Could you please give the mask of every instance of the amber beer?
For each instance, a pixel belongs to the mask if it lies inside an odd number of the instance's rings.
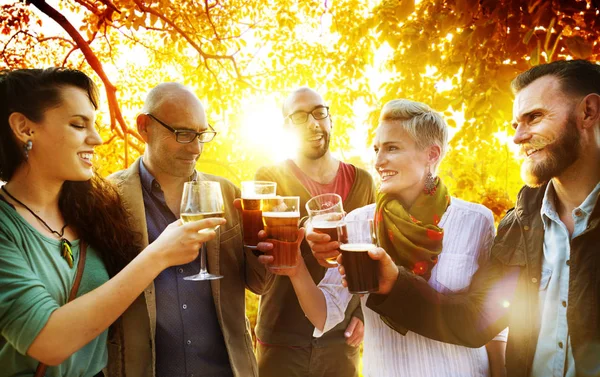
[[[331,241],[339,241],[336,228],[344,218],[344,213],[342,199],[338,194],[332,193],[325,193],[311,198],[305,205],[312,227],[314,232],[327,234],[331,237]],[[325,259],[331,268],[337,266],[337,256]]]
[[[342,239],[343,240],[339,240],[337,227],[340,225],[340,221],[332,221],[320,220],[316,218],[312,221],[312,226],[314,231],[318,233],[328,234],[332,240],[329,241],[338,241],[342,243],[347,243],[347,236],[346,229],[345,225],[341,225]],[[327,258],[326,261],[333,265],[337,264],[337,255],[336,257]],[[337,252],[340,252],[339,248]]]
[[[377,261],[370,258],[368,251],[374,249],[376,245],[370,244],[342,244],[340,248],[342,255],[342,263],[344,267],[346,276],[345,278],[347,282],[349,292],[355,294],[363,294],[379,291],[378,276],[378,265]]]
[[[243,240],[245,247],[255,248],[259,241],[258,236],[259,231],[263,230],[263,226],[261,204],[261,198],[257,197],[251,198],[242,198],[242,211],[243,233],[244,237]]]
[[[297,242],[298,234],[298,224],[300,216],[299,212],[263,212],[262,217],[267,235],[268,239],[273,241],[273,249],[266,254],[271,255],[275,258],[270,265],[271,268],[278,269],[288,268],[297,266],[298,262],[298,246]]]
[[[262,211],[262,199],[275,197],[276,191],[276,183],[268,181],[245,181],[241,183],[243,240],[244,246],[254,250],[259,242],[258,233],[263,230]]]

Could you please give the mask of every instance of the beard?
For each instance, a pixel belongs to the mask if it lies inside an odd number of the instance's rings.
[[[323,145],[316,149],[310,146],[303,144],[301,148],[301,152],[304,157],[311,160],[317,160],[325,155],[329,149],[330,141],[330,135],[327,133],[323,133],[323,141],[324,141]]]
[[[579,148],[580,142],[580,136],[578,132],[575,118],[572,113],[567,120],[565,131],[553,142],[546,145],[541,153],[546,153],[546,157],[542,161],[535,163],[531,161],[527,161],[522,164],[521,171],[522,178],[527,186],[532,187],[539,187],[545,184],[555,177],[559,176],[579,158],[580,152]],[[534,139],[531,144],[535,144]]]

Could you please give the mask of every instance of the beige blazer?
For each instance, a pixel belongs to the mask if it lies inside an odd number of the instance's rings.
[[[223,279],[210,281],[214,301],[219,323],[221,327],[234,375],[239,377],[258,376],[257,366],[252,344],[249,322],[245,314],[245,287],[258,294],[266,292],[273,283],[273,277],[251,252],[244,250],[242,242],[241,225],[238,212],[233,206],[233,200],[240,196],[239,189],[226,179],[208,174],[198,173],[198,180],[220,181],[225,203],[225,216],[227,223],[222,226],[215,239],[207,243],[207,258],[210,273],[224,275]],[[154,284],[151,284],[110,329],[108,345],[109,353],[108,365],[105,371],[108,377],[154,377],[156,360],[155,350],[156,306]],[[145,248],[148,244],[148,237],[139,168],[141,159],[139,159],[127,169],[113,174],[109,178],[117,187],[125,207],[129,213],[134,230],[141,235],[140,248]]]

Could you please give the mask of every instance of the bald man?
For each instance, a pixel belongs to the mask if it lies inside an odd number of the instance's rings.
[[[313,336],[315,329],[302,310],[288,276],[277,276],[272,288],[261,298],[256,333],[258,341],[257,349],[260,377],[358,377],[359,346],[363,338],[363,324],[359,298],[355,297],[348,306],[343,320],[327,333],[317,338]],[[344,209],[348,212],[374,202],[376,192],[372,178],[367,171],[341,161],[332,156],[329,146],[333,128],[329,108],[321,95],[311,88],[301,87],[290,93],[282,108],[286,128],[296,134],[300,142],[300,147],[296,156],[279,164],[260,168],[256,174],[256,179],[277,182],[277,194],[300,196],[302,216],[306,216],[305,204],[311,197],[325,193],[336,193],[342,197]],[[301,245],[303,259],[317,285],[325,275],[326,267],[333,267],[324,260],[316,260],[305,240]]]
[[[216,238],[206,244],[208,272],[217,275],[223,275],[224,279],[205,281],[187,281],[182,278],[198,273],[200,266],[199,259],[187,265],[171,267],[163,271],[113,327],[109,341],[108,377],[145,377],[234,376],[238,377],[257,376],[257,367],[245,311],[245,287],[260,295],[272,284],[273,276],[257,261],[257,257],[243,248],[239,215],[232,202],[240,196],[239,189],[226,179],[196,171],[195,166],[202,152],[204,144],[212,140],[217,134],[207,121],[204,107],[192,91],[177,83],[163,83],[148,92],[143,108],[136,121],[138,131],[147,145],[144,154],[128,169],[116,173],[109,178],[116,184],[141,238],[140,248],[154,241],[166,227],[180,217],[180,204],[184,183],[192,179],[220,182],[225,204],[225,225],[221,226]]]

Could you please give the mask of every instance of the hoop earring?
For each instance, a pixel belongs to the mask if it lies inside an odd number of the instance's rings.
[[[25,156],[25,159],[28,160],[29,156],[29,151],[32,150],[32,146],[33,146],[32,140],[28,140],[24,145],[23,147]]]
[[[433,196],[435,193],[437,189],[437,185],[436,184],[435,179],[432,174],[429,170],[425,179],[425,186],[423,192],[427,195]]]

